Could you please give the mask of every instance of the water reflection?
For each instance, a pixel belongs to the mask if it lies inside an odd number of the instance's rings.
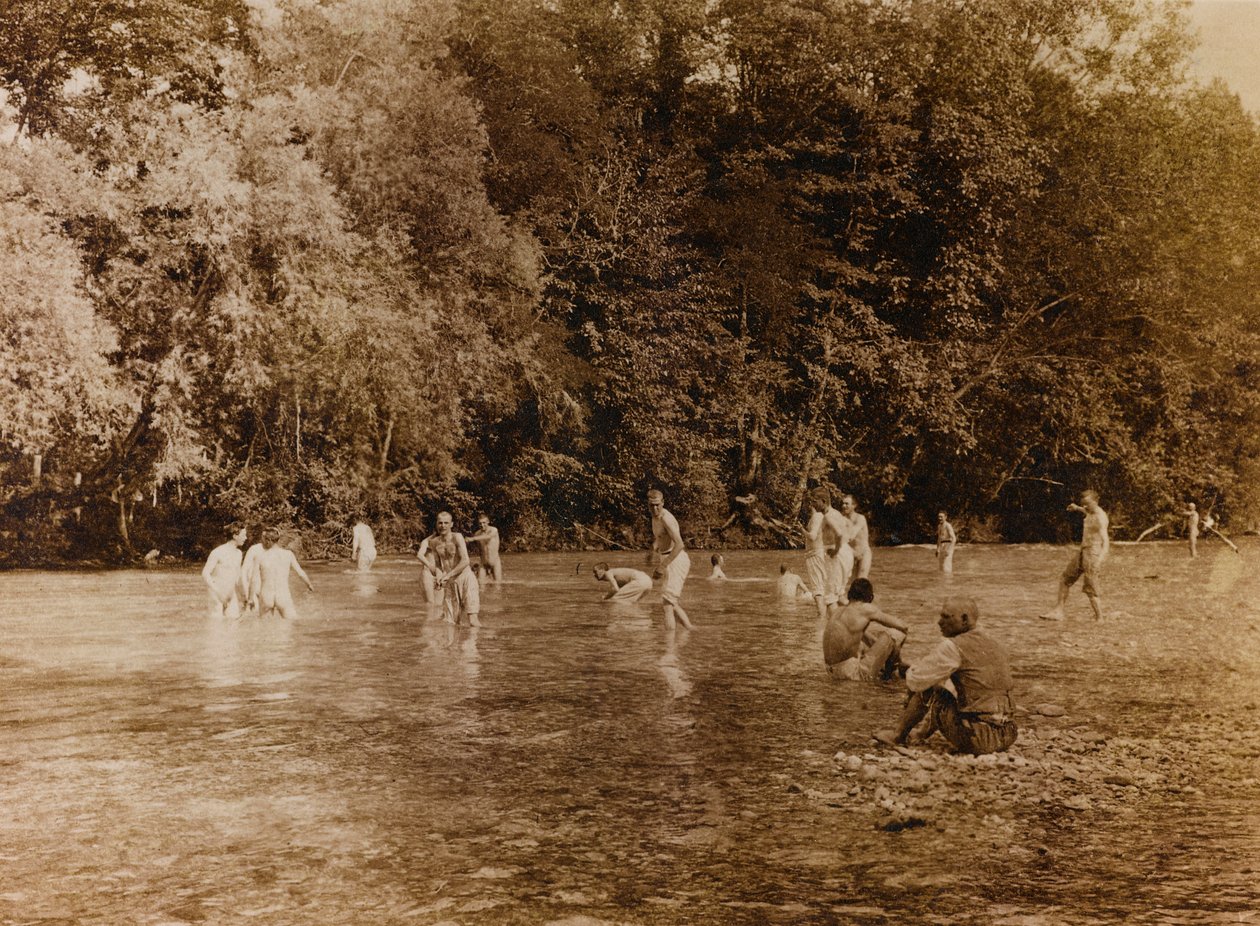
[[[1003,795],[967,795],[937,826],[892,835],[828,794],[848,784],[833,771],[835,750],[858,752],[901,703],[896,686],[833,685],[824,673],[814,604],[775,598],[780,554],[727,553],[728,582],[689,581],[683,601],[698,627],[664,631],[658,589],[636,605],[609,606],[573,556],[511,557],[512,581],[485,589],[481,629],[443,623],[440,608],[425,606],[414,559],[380,560],[367,576],[314,567],[317,595],[300,595],[301,618],[207,622],[197,570],[0,575],[0,756],[5,756],[4,802],[23,811],[0,816],[0,839],[7,845],[0,921],[187,922],[579,922],[1022,922],[1219,921],[1260,904],[1253,871],[1260,854],[1260,787],[1245,737],[1260,696],[1260,549],[1211,550],[1189,565],[1181,545],[1118,546],[1104,576],[1114,615],[1100,628],[1077,593],[1061,625],[1036,619],[1053,598],[1065,550],[1041,547],[959,547],[955,575],[942,577],[929,550],[880,550],[873,578],[878,606],[911,622],[909,661],[936,645],[936,611],[950,589],[976,595],[988,630],[1008,642],[1015,658],[1019,703],[1064,705],[1063,727],[1129,740],[1154,751],[1176,718],[1215,718],[1191,745],[1187,773],[1203,796],[1132,791],[1123,810],[1100,803],[1088,812],[1000,807]],[[1036,731],[1044,719],[1022,714],[1024,728]],[[1153,916],[1144,898],[1155,893],[1163,912]],[[1001,808],[1002,826],[984,822]]]

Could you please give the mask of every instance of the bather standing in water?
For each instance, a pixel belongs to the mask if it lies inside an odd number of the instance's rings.
[[[500,536],[498,528],[491,525],[489,516],[483,512],[478,515],[479,529],[477,533],[469,537],[468,540],[478,542],[480,546],[483,569],[488,579],[492,580],[496,583],[502,581],[502,566],[499,549],[500,545]]]
[[[693,626],[680,601],[684,584],[690,569],[690,560],[684,545],[677,520],[673,514],[664,508],[662,491],[653,488],[646,494],[652,518],[653,553],[661,555],[660,563],[653,574],[655,578],[665,577],[662,594],[665,627],[672,631],[675,627],[675,616],[688,630]]]
[[[264,617],[272,611],[278,611],[282,618],[291,619],[298,617],[289,586],[290,572],[295,572],[313,593],[313,585],[291,551],[276,545],[281,535],[276,528],[268,528],[263,535],[263,550],[257,560],[259,616]]]
[[[353,526],[352,547],[352,559],[356,564],[358,571],[363,572],[369,571],[377,556],[377,551],[374,535],[370,526],[359,518]]]
[[[211,552],[202,571],[202,577],[209,590],[209,613],[211,617],[240,618],[241,602],[240,588],[242,568],[242,557],[241,548],[247,537],[245,526],[234,522],[228,529],[229,539]]]
[[[480,594],[477,581],[471,570],[465,539],[462,534],[453,531],[453,518],[450,512],[444,511],[437,515],[435,532],[421,542],[417,555],[425,569],[433,575],[435,588],[444,592],[444,620],[457,625],[463,615],[468,615],[470,626],[480,626],[479,615]]]

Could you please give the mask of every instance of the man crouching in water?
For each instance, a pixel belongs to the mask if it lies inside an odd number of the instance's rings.
[[[958,752],[979,755],[1007,750],[1017,739],[1017,728],[1013,719],[1012,681],[1008,653],[1001,644],[975,629],[979,616],[976,601],[966,597],[952,597],[943,604],[938,624],[945,638],[926,659],[912,665],[905,676],[910,693],[896,729],[876,732],[875,740],[890,745],[904,744],[921,720],[928,718],[920,742],[938,730]]]
[[[435,587],[444,591],[444,621],[458,625],[462,614],[468,616],[470,626],[480,627],[479,614],[480,601],[478,582],[470,569],[466,541],[461,533],[453,531],[453,518],[450,512],[442,511],[437,515],[435,532],[421,542],[417,555],[425,569],[433,574]]]

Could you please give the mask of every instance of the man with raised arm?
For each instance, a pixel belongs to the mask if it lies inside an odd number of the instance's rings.
[[[234,522],[228,529],[228,540],[212,550],[202,571],[202,577],[209,590],[209,613],[211,617],[239,618],[241,613],[241,597],[240,593],[242,562],[241,548],[247,537],[245,526]]]
[[[662,597],[665,628],[672,630],[675,626],[675,617],[686,628],[690,629],[692,625],[687,614],[680,601],[684,584],[690,569],[690,559],[685,549],[677,519],[664,506],[663,492],[654,488],[646,494],[652,520],[653,552],[662,558],[654,573],[654,578],[664,578]]]
[[[502,580],[502,567],[499,549],[500,545],[500,536],[498,528],[491,525],[489,516],[483,512],[478,515],[479,529],[477,533],[468,538],[468,540],[478,542],[480,546],[483,569],[487,572],[487,577],[497,583]]]
[[[1097,492],[1088,488],[1081,495],[1081,504],[1068,504],[1067,511],[1085,513],[1081,545],[1073,554],[1062,575],[1056,607],[1041,617],[1047,620],[1063,620],[1065,615],[1064,609],[1070,588],[1078,579],[1083,577],[1083,590],[1089,600],[1095,619],[1102,619],[1102,611],[1098,581],[1099,573],[1109,551],[1108,516],[1099,504]]]
[[[442,511],[437,515],[435,532],[421,542],[417,555],[423,567],[433,575],[435,588],[444,590],[444,619],[450,623],[458,624],[462,615],[467,615],[471,626],[479,626],[479,591],[478,584],[470,569],[466,543],[462,534],[453,531],[453,518],[450,512]]]
[[[291,619],[297,616],[290,589],[290,571],[295,572],[312,592],[312,583],[291,551],[277,545],[281,533],[275,527],[264,530],[262,543],[263,549],[257,560],[259,616],[264,617],[271,611],[278,611],[282,618]]]

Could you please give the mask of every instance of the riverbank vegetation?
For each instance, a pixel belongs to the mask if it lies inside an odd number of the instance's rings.
[[[101,0],[15,0],[0,13],[0,563],[130,558],[150,548],[195,556],[230,518],[285,523],[319,546],[348,541],[350,519],[367,516],[389,549],[410,545],[442,506],[467,526],[485,508],[515,549],[642,539],[644,489],[660,485],[691,536],[708,545],[783,544],[809,486],[827,484],[857,495],[883,540],[925,540],[944,506],[974,539],[1064,539],[1063,506],[1085,485],[1097,486],[1122,537],[1193,501],[1240,526],[1259,519],[1260,135],[1230,89],[1185,81],[1190,39],[1180,6],[1131,0],[887,0],[342,0]]]

